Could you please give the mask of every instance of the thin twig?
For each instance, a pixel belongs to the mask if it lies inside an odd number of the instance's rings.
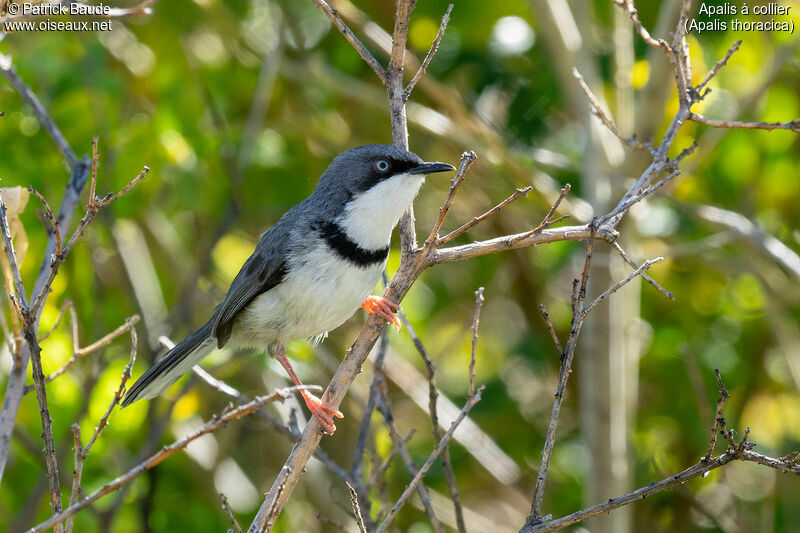
[[[573,282],[572,307],[572,316],[569,336],[561,360],[558,382],[539,467],[529,515],[525,524],[542,522],[541,509],[548,470],[556,435],[561,406],[570,374],[578,338],[585,316],[583,312],[583,303],[585,299],[591,261],[593,254],[595,220],[590,225],[590,234],[586,251],[584,267],[580,280],[576,279]]]
[[[757,129],[770,131],[778,129],[787,130],[800,134],[800,118],[786,122],[755,122],[732,120],[734,121],[716,119],[710,118],[698,113],[690,112],[687,118],[695,122],[717,128],[738,129]]]
[[[46,200],[37,190],[30,186],[29,185],[28,191],[40,200],[45,210],[45,215],[52,227],[52,231],[56,240],[56,256],[60,256],[62,243],[61,238],[61,234],[58,222],[51,208]]]
[[[510,240],[511,244],[527,239],[533,235],[541,233],[545,229],[554,224],[568,218],[567,214],[555,220],[551,220],[560,204],[571,189],[571,186],[568,182],[560,191],[559,195],[542,221],[537,227],[527,232],[511,237]]]
[[[438,400],[439,396],[436,383],[436,366],[432,361],[424,345],[414,329],[408,321],[403,313],[400,313],[401,318],[405,324],[406,330],[411,338],[426,367],[429,393],[429,411],[431,420],[434,442],[441,441],[442,433],[438,413]],[[442,452],[442,467],[445,474],[445,480],[453,503],[457,527],[460,533],[466,533],[466,529],[463,516],[463,510],[455,476],[450,458],[449,447],[445,446]],[[473,358],[470,367],[470,398],[473,394],[474,372],[474,344],[473,347]],[[476,313],[480,308],[476,307]]]
[[[350,492],[351,498],[351,502],[355,519],[360,533],[368,533],[364,523],[364,520],[361,514],[358,501],[359,497],[357,492],[349,482],[346,482],[347,486]]]
[[[381,533],[385,530],[408,500],[415,489],[432,465],[449,441],[461,422],[466,417],[469,412],[480,400],[485,387],[481,386],[473,397],[468,400],[448,430],[442,438],[437,444],[432,452],[410,483],[406,486],[405,490],[376,530],[376,533]]]
[[[563,357],[564,352],[553,325],[548,312],[546,310],[544,304],[540,304],[539,309],[545,323],[560,357]]]
[[[389,398],[388,389],[384,380],[380,385],[380,394],[378,398],[376,407],[383,417],[390,436],[404,463],[413,480],[418,475],[419,471],[406,445],[407,440],[400,435],[395,425]],[[424,483],[419,483],[415,488],[425,511],[435,531],[439,533],[444,533],[444,527],[434,511],[428,490]]]
[[[505,207],[520,198],[525,197],[534,188],[530,186],[522,188],[517,188],[513,194],[492,208],[488,211],[464,224],[443,237],[436,239],[435,245],[440,246],[447,243],[488,219],[498,214]]]
[[[671,300],[675,300],[674,294],[664,288],[646,272],[642,272],[641,274],[643,278],[655,288],[665,297]],[[627,264],[635,269],[638,266],[630,258],[616,240],[611,244]]]
[[[706,95],[702,91],[710,81],[714,78],[721,68],[725,66],[730,58],[739,48],[743,41],[739,40],[733,43],[723,58],[719,60],[709,72],[701,83],[695,88],[696,95],[700,100]]]
[[[379,62],[347,26],[341,18],[337,10],[331,8],[325,0],[313,0],[319,9],[326,15],[342,34],[348,42],[352,45],[362,58],[372,69],[385,87],[387,84],[387,76],[386,71]]]
[[[457,172],[451,181],[448,193],[439,211],[439,214],[434,224],[430,234],[425,243],[425,247],[430,247],[434,246],[438,239],[438,233],[450,209],[453,199],[460,188],[466,176],[466,173],[477,158],[475,151],[467,151],[462,154]]]
[[[103,496],[117,490],[146,471],[156,466],[179,451],[185,449],[187,445],[204,435],[211,433],[225,426],[230,422],[250,414],[264,405],[277,401],[283,401],[294,393],[309,387],[304,386],[296,386],[277,390],[270,395],[258,397],[247,403],[230,410],[220,415],[216,415],[194,432],[164,447],[120,476],[109,482],[75,505],[70,506],[58,514],[28,530],[28,533],[36,533],[44,531],[91,504]]]
[[[135,177],[119,192],[115,194],[110,194],[100,199],[90,199],[86,212],[72,236],[63,248],[62,252],[59,256],[55,256],[50,263],[50,270],[47,277],[44,282],[43,288],[36,298],[31,308],[31,314],[38,315],[43,305],[53,281],[59,270],[60,265],[62,264],[88,225],[97,215],[101,208],[105,207],[125,194],[146,176],[150,169],[146,165],[141,172]],[[96,158],[92,160],[92,181],[94,182],[96,174],[96,167],[97,163]]]
[[[627,138],[620,134],[613,121],[607,114],[599,100],[594,94],[588,86],[577,68],[573,67],[572,73],[588,101],[592,112],[612,134],[625,144],[636,150],[647,150],[654,154],[655,150],[650,143],[642,143],[638,141],[633,137]]]
[[[477,345],[478,341],[478,330],[481,310],[485,299],[484,296],[484,287],[479,287],[475,294],[475,304],[471,329],[472,330],[471,353],[469,368],[468,398],[472,398],[474,395],[474,383]]]
[[[73,365],[78,361],[87,355],[109,344],[115,339],[130,330],[140,319],[139,315],[134,315],[126,319],[125,323],[92,344],[83,348],[73,349],[73,353],[69,360],[60,368],[45,377],[45,383],[49,383],[64,373]],[[24,394],[26,394],[33,390],[33,386],[29,385],[25,387]],[[74,342],[77,342],[77,329],[74,328],[73,335]],[[73,327],[77,328],[77,319],[73,316]],[[70,309],[74,314],[74,309],[70,304]],[[40,338],[41,342],[47,336]]]
[[[237,520],[230,506],[227,498],[224,493],[219,493],[221,501],[221,506],[226,515],[231,522],[236,533],[243,533],[243,529]]]
[[[602,227],[606,222],[614,219],[628,210],[635,204],[639,202],[668,183],[671,180],[680,175],[681,171],[676,169],[656,183],[647,187],[637,194],[634,194],[623,202],[619,203],[612,211],[602,217],[598,221],[598,225]]]
[[[419,68],[404,90],[403,95],[403,99],[407,101],[414,87],[426,72],[430,63],[438,49],[450,19],[450,14],[454,6],[453,4],[449,4],[447,9],[442,18],[438,32],[427,54]]]
[[[31,107],[37,119],[42,125],[66,159],[70,167],[73,168],[77,165],[79,161],[63,134],[47,112],[36,95],[24,82],[18,74],[11,61],[10,57],[6,55],[0,54],[0,73],[4,75],[21,96]]]
[[[645,261],[641,266],[640,266],[625,278],[603,292],[585,307],[581,313],[584,319],[592,309],[599,303],[628,283],[643,272],[648,269],[654,264],[663,260],[663,257],[659,257]]]

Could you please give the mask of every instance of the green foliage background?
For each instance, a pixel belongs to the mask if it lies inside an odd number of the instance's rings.
[[[114,21],[111,33],[7,33],[0,43],[80,156],[98,134],[101,152],[98,193],[119,190],[147,164],[152,170],[146,180],[97,219],[62,269],[42,317],[42,331],[51,327],[65,299],[75,301],[84,346],[141,311],[119,253],[120,236],[141,231],[168,311],[165,332],[177,339],[204,321],[264,229],[306,195],[334,155],[357,144],[391,142],[386,96],[373,74],[310,1],[161,0],[148,17]],[[624,229],[636,235],[636,258],[667,256],[651,273],[677,297],[671,303],[646,284],[641,288],[641,357],[636,422],[630,434],[637,487],[693,465],[705,451],[716,393],[713,369],[720,368],[732,396],[725,413],[731,428],[750,427],[759,452],[780,456],[800,446],[800,292],[798,280],[750,243],[697,216],[697,204],[709,204],[742,213],[796,252],[800,252],[800,140],[793,132],[735,131],[719,133],[687,123],[674,147],[679,150],[696,138],[700,147],[674,185],[627,218]],[[536,307],[545,302],[562,337],[569,327],[569,288],[580,267],[583,245],[557,244],[436,267],[417,282],[402,306],[439,367],[438,385],[457,405],[465,401],[473,294],[478,285],[487,287],[476,373],[487,391],[471,417],[521,469],[518,481],[503,486],[458,444],[452,445],[452,458],[465,504],[510,529],[523,523],[550,410],[559,361]],[[445,226],[452,229],[546,173],[556,187],[569,182],[577,199],[584,192],[582,128],[556,73],[561,58],[546,46],[538,2],[462,0],[456,3],[441,49],[411,100],[410,145],[424,159],[456,162],[462,150],[475,149],[480,156]],[[636,531],[793,531],[800,518],[798,480],[756,466],[736,464],[634,506]],[[708,32],[690,38],[697,82],[739,37],[744,45],[712,84],[713,91],[701,108],[708,116],[726,118],[757,85],[775,57],[785,53],[787,63],[742,115],[746,120],[785,121],[800,116],[800,61],[796,34]],[[229,526],[220,508],[214,473],[183,452],[134,482],[110,523],[105,515],[115,496],[78,515],[76,531],[221,531]],[[143,453],[173,441],[173,431],[221,410],[228,401],[196,381],[187,388],[173,387],[164,398],[116,412],[85,465],[84,488],[87,493],[134,465]],[[58,206],[68,175],[59,152],[11,86],[0,81],[0,176],[3,186],[31,185]],[[70,424],[79,421],[86,439],[115,391],[129,348],[124,337],[53,382],[48,389],[67,502],[71,460]],[[40,447],[38,406],[33,394],[24,398],[0,495],[0,531],[17,531],[49,516]],[[257,491],[237,515],[247,524],[290,449],[288,440],[251,418],[216,433],[217,459],[233,458]],[[590,444],[580,437],[577,378],[570,382],[544,509],[558,517],[580,508]],[[316,514],[352,525],[346,486],[312,464],[283,514],[276,531],[330,531]],[[576,1],[572,11],[592,28],[584,37],[594,57],[613,113],[616,87],[612,65],[612,1]],[[278,366],[263,357],[222,352],[207,361],[215,374],[251,396],[286,383]],[[523,231],[538,224],[552,200],[535,191],[458,242]],[[348,468],[371,370],[367,368],[343,408],[345,419],[321,447]],[[394,413],[401,433],[417,430],[408,444],[418,465],[432,448],[428,416],[393,386]],[[252,161],[236,166],[265,49],[272,76],[264,121],[253,141]],[[647,46],[635,38],[636,63],[630,75],[641,113],[660,116],[656,141],[677,107],[675,96],[652,108],[640,99],[652,80]],[[435,35],[446,2],[421,1],[412,16],[409,48],[421,58]],[[506,56],[497,51],[496,22],[508,16],[522,17],[536,37],[530,50]],[[46,239],[33,198],[23,217],[31,248],[22,266],[26,283],[32,287]],[[429,228],[447,189],[447,179],[432,177],[415,204],[420,237]],[[301,376],[308,382],[326,384],[333,370],[302,341],[290,346]],[[63,325],[43,344],[45,372],[58,369],[70,356],[69,326]],[[334,362],[352,342],[364,318],[360,312],[322,345]],[[386,30],[393,26],[393,2],[360,2],[357,7]],[[140,324],[139,375],[153,359],[157,324]],[[400,531],[432,532],[422,512],[410,504],[395,523]],[[391,348],[421,371],[425,370],[406,334],[389,333]],[[410,477],[397,459],[388,474],[388,493],[394,501]],[[644,25],[652,29],[662,2],[638,2]],[[376,452],[385,459],[392,447],[376,414]],[[632,157],[631,171],[612,176],[618,192],[643,169]],[[166,433],[153,441],[152,420],[171,409]],[[438,465],[425,480],[435,491],[447,492]],[[11,357],[0,354],[0,385],[6,380]],[[542,149],[557,155],[556,164],[541,163]],[[388,271],[394,272],[400,258],[395,244]],[[728,240],[709,246],[710,235]],[[725,529],[726,517],[740,529]]]

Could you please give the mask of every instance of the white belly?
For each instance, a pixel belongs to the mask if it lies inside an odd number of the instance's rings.
[[[234,346],[251,347],[263,349],[271,343],[277,341],[284,344],[298,338],[314,337],[336,328],[349,318],[360,306],[376,285],[385,266],[385,261],[366,268],[356,267],[349,261],[341,258],[320,242],[302,264],[289,265],[289,272],[280,284],[255,298],[237,319],[232,336]]]

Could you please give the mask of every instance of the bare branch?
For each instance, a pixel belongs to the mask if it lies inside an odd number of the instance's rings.
[[[454,197],[460,188],[465,178],[466,173],[477,158],[477,156],[474,151],[469,151],[462,154],[457,172],[451,181],[448,193],[439,211],[439,214],[434,224],[430,234],[425,243],[426,247],[434,246],[438,239],[438,232],[442,225],[450,209]]]
[[[348,42],[352,45],[362,58],[372,69],[385,87],[387,84],[387,79],[386,70],[381,66],[379,62],[347,26],[341,18],[338,12],[330,7],[325,0],[313,0],[317,6],[332,22],[342,34]]]
[[[649,275],[645,272],[640,273],[644,279],[660,292],[665,297],[670,300],[675,300],[674,294],[664,288]],[[627,264],[635,269],[637,266],[622,248],[617,241],[613,241],[612,245]]]
[[[36,190],[32,187],[28,186],[28,191],[36,197],[42,203],[45,210],[45,215],[52,227],[52,231],[56,240],[56,256],[60,256],[62,244],[60,228],[59,227],[58,222],[51,208],[45,198]]]
[[[548,243],[566,241],[584,241],[588,239],[590,232],[588,225],[568,226],[542,230],[533,234],[529,232],[503,236],[481,241],[474,242],[469,244],[438,249],[433,252],[431,260],[433,264],[437,264],[463,260],[484,255]],[[616,238],[616,233],[602,228],[595,234],[607,242],[613,242]]]
[[[583,272],[580,281],[576,278],[573,282],[572,313],[570,332],[565,349],[561,356],[561,362],[559,372],[559,378],[544,444],[531,504],[531,509],[526,523],[542,523],[541,510],[550,459],[555,441],[561,406],[569,377],[572,371],[571,367],[574,356],[578,338],[585,316],[583,312],[583,304],[586,294],[586,288],[588,283],[589,269],[593,253],[595,230],[594,220],[589,226],[590,232],[587,247]]]
[[[358,498],[358,494],[350,483],[346,483],[351,495],[351,502],[355,519],[360,533],[367,533],[363,518],[359,507]]]
[[[404,90],[403,99],[407,101],[414,87],[426,72],[429,65],[435,54],[438,50],[441,41],[443,37],[450,18],[450,14],[454,6],[451,2],[444,14],[437,34],[427,54],[419,68]]]
[[[435,246],[440,246],[450,241],[468,231],[480,223],[498,214],[505,207],[520,198],[525,197],[534,188],[530,186],[516,189],[513,194],[491,209],[483,214],[472,219],[443,237],[436,239]]]
[[[21,78],[12,64],[10,56],[0,54],[0,74],[3,74],[20,95],[31,107],[36,117],[52,139],[67,161],[70,167],[73,168],[77,165],[79,161],[66,139],[58,127],[49,115],[40,101],[30,88]]]
[[[479,287],[475,294],[476,301],[473,315],[472,330],[471,355],[469,367],[468,399],[474,397],[474,384],[476,356],[478,337],[478,330],[481,310],[484,302],[484,287]]]
[[[548,312],[543,304],[539,304],[539,309],[545,323],[553,341],[559,355],[559,356],[563,356],[563,350],[560,342],[556,333]]]
[[[555,220],[552,219],[559,205],[571,189],[571,185],[568,182],[561,190],[556,200],[552,205],[550,209],[539,226],[525,233],[512,237],[511,242],[513,243],[524,240],[533,235],[539,233],[550,226],[569,217],[565,215]]]
[[[49,293],[49,289],[58,272],[60,266],[64,261],[90,222],[96,217],[100,210],[125,194],[146,176],[150,169],[146,165],[141,172],[134,178],[119,192],[115,194],[109,194],[102,198],[91,198],[86,212],[72,236],[64,247],[61,254],[53,257],[50,263],[50,269],[42,287],[31,307],[31,315],[38,316]],[[97,152],[92,161],[92,183],[96,179]]]
[[[60,368],[45,377],[45,383],[49,383],[64,373],[73,365],[78,361],[87,355],[109,344],[115,339],[133,328],[134,325],[138,323],[140,319],[139,315],[134,315],[126,319],[125,323],[95,342],[83,348],[74,349],[73,353],[69,360]],[[73,341],[77,347],[77,319],[73,315]],[[25,387],[24,393],[26,394],[34,389],[30,385]],[[44,340],[50,332],[48,334],[40,338],[40,342]],[[70,309],[74,311],[70,301]]]
[[[681,173],[680,170],[675,170],[660,180],[656,183],[647,187],[638,193],[633,195],[623,202],[619,203],[613,210],[599,219],[597,223],[601,226],[607,221],[609,221],[628,211],[632,206],[662,187]]]
[[[480,400],[485,387],[481,386],[473,397],[469,399],[459,414],[443,437],[437,444],[432,452],[417,474],[406,487],[403,493],[379,526],[375,532],[378,533],[385,531],[388,526],[409,498],[415,489],[449,441],[460,423],[466,416],[469,412]]]
[[[597,297],[584,308],[582,312],[584,319],[592,309],[599,303],[628,283],[643,272],[648,269],[654,264],[663,260],[663,257],[658,257],[653,259],[645,261],[642,265],[632,272],[625,278],[614,285],[605,291]]]
[[[221,506],[223,510],[233,526],[236,533],[243,533],[243,529],[235,517],[226,497],[224,493],[219,494],[221,501]]]
[[[418,475],[419,470],[416,466],[406,445],[407,440],[401,436],[396,427],[391,409],[388,392],[385,381],[381,381],[381,387],[380,394],[377,400],[377,408],[383,417],[384,421],[395,448],[399,453],[410,475],[414,478]],[[444,528],[434,510],[431,501],[429,492],[424,483],[420,483],[415,487],[425,512],[429,518],[434,529],[439,533],[444,533]]]
[[[58,514],[28,530],[28,533],[36,533],[45,531],[61,521],[90,505],[103,496],[117,490],[146,471],[156,466],[172,455],[185,448],[188,444],[204,435],[211,433],[225,426],[230,422],[250,414],[266,404],[284,400],[294,393],[309,388],[296,386],[277,390],[270,395],[258,397],[249,402],[221,414],[213,416],[208,422],[194,432],[164,447],[148,458],[113,480],[105,484],[93,493],[76,504],[69,507]]]
[[[720,427],[724,430],[724,426],[723,409],[726,401],[729,397],[729,394],[722,381],[720,373],[718,369],[715,369],[715,373],[719,386],[720,395],[717,401],[714,419],[714,423],[711,429],[711,436],[707,452],[703,459],[704,463],[710,461],[714,451]]]
[[[621,141],[635,150],[647,150],[654,154],[655,150],[650,143],[642,143],[633,138],[627,138],[621,135],[617,129],[612,119],[608,116],[600,102],[588,86],[583,77],[576,68],[573,67],[572,72],[584,94],[589,102],[592,113]]]
[[[723,66],[725,66],[730,58],[739,48],[742,43],[742,39],[733,43],[723,58],[719,60],[709,72],[701,83],[694,89],[698,98],[702,99],[708,93],[704,93],[703,90],[709,82],[713,79]]]
[[[403,313],[401,313],[401,318],[406,326],[406,330],[411,338],[426,367],[427,373],[429,396],[429,406],[434,442],[440,441],[442,437],[438,412],[438,392],[436,382],[436,367],[430,358],[424,345]],[[462,506],[455,476],[449,454],[449,447],[445,446],[442,452],[442,467],[445,474],[445,479],[454,507],[456,522],[460,533],[465,533],[465,529]],[[470,398],[473,394],[472,388],[474,381],[473,377],[474,369],[474,347],[472,362],[470,366]],[[480,310],[476,306],[476,311]]]
[[[796,133],[800,133],[800,118],[786,122],[764,122],[732,121],[715,119],[707,117],[701,114],[691,112],[688,117],[689,120],[717,128],[738,129],[758,129],[770,131],[778,129],[788,130]]]

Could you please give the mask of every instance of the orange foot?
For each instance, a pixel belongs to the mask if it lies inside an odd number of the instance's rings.
[[[401,330],[401,323],[399,319],[394,313],[400,310],[400,307],[396,304],[380,296],[371,295],[362,303],[361,307],[371,314],[377,314],[388,322],[396,327],[398,332]]]
[[[333,417],[339,418],[343,418],[343,414],[337,409],[331,405],[324,402],[320,399],[304,390],[302,394],[308,408],[320,423],[324,432],[329,435],[332,435],[336,429],[333,419]]]

